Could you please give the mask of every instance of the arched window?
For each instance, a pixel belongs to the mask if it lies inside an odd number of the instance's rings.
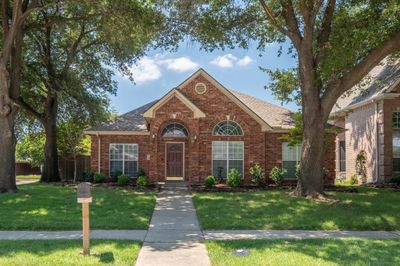
[[[239,124],[235,122],[230,120],[226,120],[219,123],[214,127],[213,131],[213,135],[220,136],[239,136],[243,135],[243,133],[242,129]]]
[[[178,123],[170,123],[172,124],[168,124],[162,131],[161,135],[164,137],[186,137],[188,136],[188,132],[186,128],[182,125]]]

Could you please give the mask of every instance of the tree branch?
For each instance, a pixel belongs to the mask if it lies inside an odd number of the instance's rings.
[[[289,35],[289,31],[286,29],[281,25],[279,23],[276,19],[272,14],[271,10],[268,7],[264,0],[259,0],[261,6],[263,10],[267,17],[277,30],[283,34],[287,36]]]
[[[336,0],[329,0],[329,1],[326,7],[322,21],[321,28],[317,38],[317,47],[316,62],[317,66],[323,60],[325,56],[326,46],[329,40],[331,32],[331,29],[334,11],[335,11],[336,4]]]
[[[287,36],[291,39],[295,47],[299,50],[303,38],[299,29],[298,22],[295,13],[294,14],[293,4],[291,0],[286,0],[288,1],[283,1],[282,5],[283,9],[282,14],[289,28],[289,31]]]
[[[25,110],[30,114],[40,121],[43,121],[44,117],[44,114],[42,113],[40,113],[34,109],[31,105],[24,101],[24,100],[20,95],[15,101],[17,105],[21,107]]]
[[[368,55],[351,70],[345,74],[342,78],[336,78],[331,80],[328,85],[322,98],[322,106],[324,109],[324,114],[328,117],[333,106],[336,102],[339,97],[345,92],[349,90],[358,83],[378,64],[387,56],[395,52],[400,49],[400,32],[397,32],[390,38],[384,42],[379,46],[370,51]]]

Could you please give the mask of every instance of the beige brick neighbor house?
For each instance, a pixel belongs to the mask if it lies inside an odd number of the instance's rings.
[[[335,125],[339,126],[346,129],[337,136],[336,158],[337,164],[337,176],[345,176],[348,180],[352,175],[356,174],[361,181],[369,183],[377,183],[388,182],[392,177],[400,176],[400,60],[390,60],[387,58],[374,68],[365,79],[348,94],[342,96],[338,101],[332,112],[332,117]]]
[[[225,179],[230,168],[237,168],[246,182],[250,182],[249,168],[256,163],[260,163],[267,173],[275,166],[284,167],[288,170],[287,179],[294,179],[295,168],[300,159],[300,147],[290,147],[279,138],[294,126],[293,113],[289,110],[253,97],[227,89],[206,72],[200,69],[171,91],[159,99],[125,114],[110,122],[94,127],[87,132],[92,140],[91,169],[112,176],[118,172],[133,176],[142,168],[152,181],[181,180],[197,183],[210,174]],[[335,162],[334,141],[326,151],[326,167],[330,173],[330,181],[335,177]]]

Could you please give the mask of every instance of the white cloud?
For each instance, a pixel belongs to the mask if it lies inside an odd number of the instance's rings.
[[[230,54],[222,55],[224,56],[219,56],[213,59],[210,63],[218,66],[224,68],[228,68],[233,67],[234,63],[237,59],[235,56],[229,53]]]
[[[252,62],[253,62],[253,59],[252,58],[248,56],[244,56],[244,57],[240,59],[237,61],[237,65],[242,66],[246,66]]]
[[[130,68],[130,70],[135,81],[135,82],[139,83],[143,83],[145,82],[159,79],[162,75],[160,67],[157,64],[156,60],[153,59],[149,57],[146,56],[141,59],[134,65]]]
[[[166,59],[158,61],[159,64],[162,65],[166,64],[167,69],[169,69],[180,73],[188,71],[193,70],[199,66],[199,64],[193,61],[188,57],[181,57],[177,58],[171,59]]]

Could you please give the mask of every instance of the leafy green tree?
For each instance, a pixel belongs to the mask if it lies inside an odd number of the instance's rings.
[[[16,139],[14,129],[15,122],[17,114],[17,108],[12,100],[18,97],[21,78],[21,60],[25,23],[30,14],[39,7],[38,1],[34,0],[2,0],[0,3],[0,19],[1,23],[0,30],[0,145],[1,149],[0,154],[0,193],[5,192],[17,192],[15,173],[15,147]]]
[[[350,90],[364,78],[372,68],[388,56],[395,56],[400,47],[400,3],[396,0],[379,1],[295,0],[215,0],[209,1],[189,0],[187,1],[161,1],[160,6],[167,11],[168,16],[179,22],[180,27],[192,36],[194,40],[200,42],[203,48],[208,50],[239,47],[248,48],[251,43],[256,42],[259,51],[265,51],[269,43],[291,43],[287,52],[297,59],[297,67],[293,69],[271,70],[269,74],[273,80],[269,87],[280,100],[300,100],[302,107],[302,122],[303,126],[302,137],[301,178],[299,178],[295,194],[300,196],[323,197],[323,156],[324,150],[323,131],[333,106],[341,95]]]
[[[32,166],[39,167],[43,165],[44,159],[44,152],[45,136],[41,131],[36,133],[31,133],[22,138],[16,145],[16,152],[15,157],[20,160],[25,160],[29,161]]]
[[[80,106],[86,106],[85,110],[92,112],[95,104],[107,105],[107,94],[116,94],[116,83],[112,80],[113,68],[117,69],[125,74],[129,74],[127,66],[142,56],[146,49],[155,43],[164,43],[165,39],[160,33],[164,30],[163,14],[155,10],[149,2],[143,1],[108,0],[104,1],[87,0],[81,1],[73,0],[65,1],[57,0],[63,4],[38,12],[34,18],[29,20],[27,36],[25,42],[23,88],[20,96],[17,100],[17,104],[37,119],[43,126],[46,137],[45,150],[45,160],[41,180],[47,182],[60,180],[58,168],[57,147],[57,122],[60,109],[65,108],[76,108],[72,105],[66,105],[60,106],[61,102],[65,103],[71,101]]]

